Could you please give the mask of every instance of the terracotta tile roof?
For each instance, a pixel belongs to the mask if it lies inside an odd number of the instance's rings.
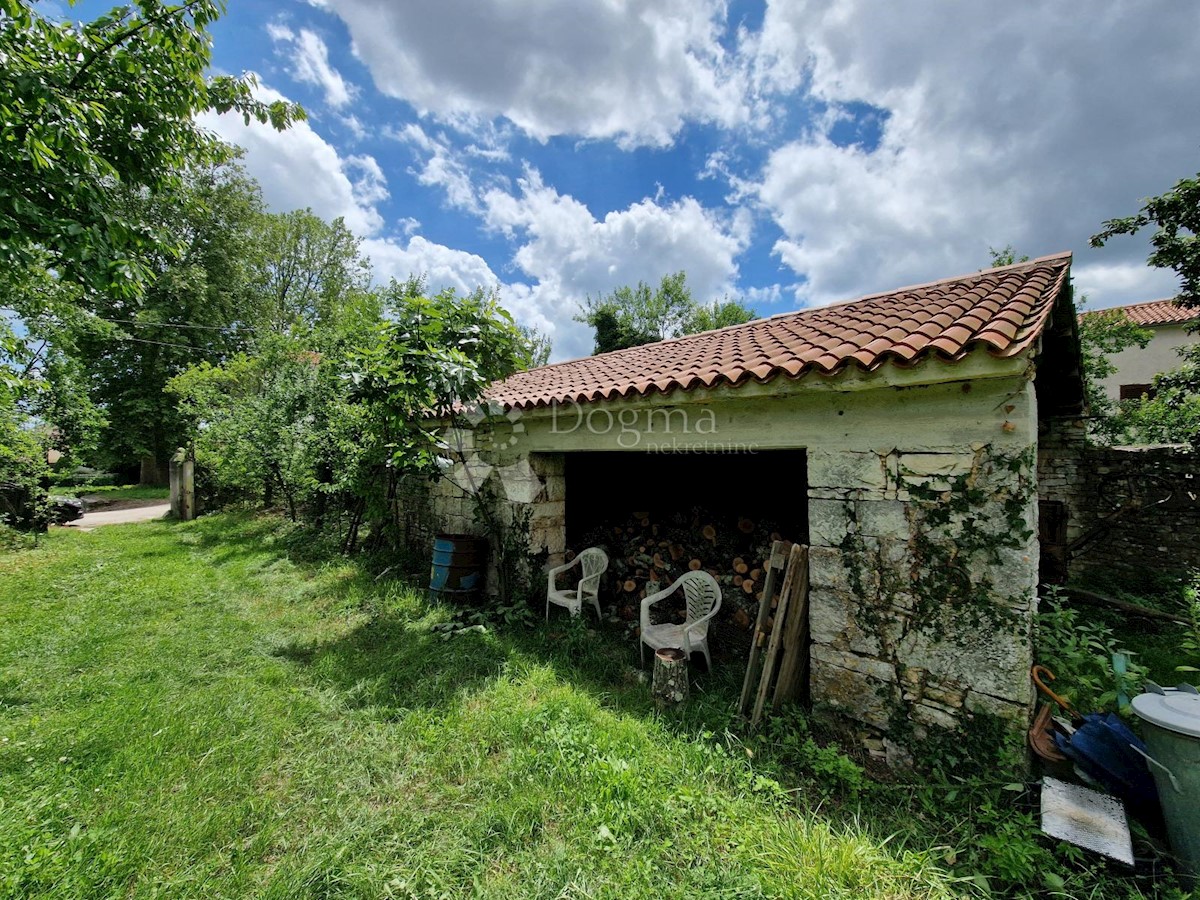
[[[1180,306],[1172,298],[1113,308],[1123,310],[1135,324],[1145,326],[1186,323],[1200,318],[1200,310]],[[1080,314],[1080,318],[1099,312],[1104,310],[1091,310]]]
[[[931,356],[954,362],[979,346],[1000,357],[1011,357],[1027,349],[1037,338],[1069,274],[1071,255],[1065,253],[1018,264],[869,296],[846,303],[788,313],[735,326],[547,366],[514,375],[490,387],[487,397],[508,407],[528,408],[570,401],[581,402],[755,381],[765,382],[782,375],[794,378],[812,370],[829,375],[851,366],[870,371],[889,361],[905,366]]]

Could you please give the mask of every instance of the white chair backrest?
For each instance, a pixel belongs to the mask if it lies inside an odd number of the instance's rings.
[[[592,547],[582,550],[579,556],[582,575],[580,586],[584,592],[594,594],[598,592],[601,577],[608,567],[608,558],[604,551],[597,547]]]
[[[685,595],[687,610],[686,621],[690,622],[699,620],[720,606],[721,596],[719,585],[708,572],[695,571],[683,575],[678,581]]]

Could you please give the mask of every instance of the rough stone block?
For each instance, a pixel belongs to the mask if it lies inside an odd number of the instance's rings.
[[[852,594],[826,590],[812,591],[810,598],[810,632],[813,643],[827,645],[834,649],[875,656],[881,652],[881,636],[874,626],[867,626],[860,622],[861,612],[860,603]],[[899,617],[885,609],[879,611],[878,616],[888,637],[895,639],[902,624]]]
[[[545,501],[537,503],[533,506],[532,520],[544,525],[552,521],[559,523],[565,522],[566,508],[565,500]]]
[[[810,541],[812,545],[839,547],[846,537],[850,522],[848,505],[845,501],[830,499],[810,499],[808,504]]]
[[[541,499],[553,501],[560,501],[565,500],[566,494],[566,480],[564,475],[547,475],[545,478],[545,488],[544,493]]]
[[[544,484],[542,480],[533,470],[528,459],[524,458],[511,465],[496,469],[505,496],[509,501],[526,504],[533,503],[539,495],[543,492]]]
[[[845,653],[817,644],[812,651],[812,689],[814,698],[870,726],[882,730],[887,727],[896,697],[893,668],[884,663]]]
[[[831,547],[811,546],[809,550],[809,571],[810,585],[814,588],[824,588],[850,594],[851,588],[842,560],[843,555],[841,550]]]
[[[879,455],[872,452],[824,451],[810,450],[808,456],[809,486],[842,489],[865,489],[883,491],[889,486],[883,461]]]
[[[951,480],[970,473],[975,463],[976,458],[974,453],[918,453],[901,453],[898,465],[901,483],[914,485],[919,484],[935,490],[948,490],[951,486]]]
[[[1018,634],[1005,633],[993,628],[971,629],[959,619],[954,633],[937,640],[920,633],[909,634],[899,649],[898,655],[906,665],[922,668],[938,679],[970,685],[972,690],[1013,702],[1024,703],[1029,697],[1029,670],[1032,664],[1032,653],[1028,629]]]
[[[860,503],[857,508],[857,514],[859,529],[862,534],[883,538],[908,539],[910,529],[906,511],[909,505],[898,500],[878,500]]]

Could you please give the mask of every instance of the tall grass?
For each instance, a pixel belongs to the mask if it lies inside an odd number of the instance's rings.
[[[636,648],[595,639],[560,620],[530,633],[469,633],[446,640],[430,626],[451,615],[412,589],[381,581],[353,563],[306,563],[275,520],[216,515],[188,525],[154,523],[50,535],[41,549],[0,557],[0,895],[13,897],[290,896],[437,897],[949,897],[966,889],[938,865],[935,853],[888,840],[854,818],[836,824],[801,804],[731,740],[696,723],[728,698],[718,689],[736,676],[717,670],[686,715],[655,715],[635,666]]]

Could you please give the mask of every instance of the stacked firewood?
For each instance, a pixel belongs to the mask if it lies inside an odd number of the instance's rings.
[[[606,580],[601,587],[601,601],[614,619],[629,623],[630,631],[636,633],[642,599],[664,589],[689,570],[705,570],[716,579],[722,590],[722,608],[711,630],[710,642],[718,655],[743,655],[749,646],[772,542],[781,539],[791,548],[778,523],[735,516],[718,516],[700,507],[659,516],[639,510],[619,520],[599,524],[583,533],[578,548],[601,546],[610,557]],[[653,607],[654,621],[682,622],[686,611],[682,594]]]

